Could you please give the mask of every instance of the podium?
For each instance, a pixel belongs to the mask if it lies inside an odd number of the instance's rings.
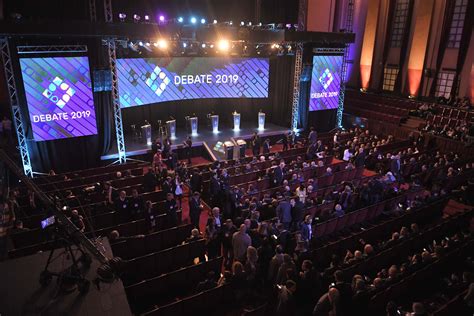
[[[198,134],[198,117],[190,117],[189,120],[190,128],[192,137],[193,136],[197,136]]]
[[[141,126],[141,127],[143,138],[147,145],[150,146],[152,145],[152,131],[151,126],[149,123],[148,125],[145,125]]]
[[[244,158],[245,156],[246,146],[247,144],[245,140],[241,139],[237,140],[237,143],[239,147],[239,155],[240,153],[239,157],[241,158]]]
[[[240,129],[241,114],[240,113],[234,112],[233,114],[234,130],[235,131],[239,131]]]
[[[211,120],[212,132],[214,133],[218,133],[219,129],[219,116],[217,115],[212,115],[210,116]]]
[[[224,144],[225,152],[225,156],[227,160],[231,160],[233,159],[234,151],[234,143],[230,141],[225,141]]]
[[[261,112],[259,112],[258,115],[258,130],[260,130],[260,131],[264,130],[265,124],[265,113]]]
[[[168,120],[170,121],[166,121],[167,133],[172,140],[176,139],[176,120]]]

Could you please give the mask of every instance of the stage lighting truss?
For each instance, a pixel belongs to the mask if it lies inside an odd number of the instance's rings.
[[[60,53],[87,53],[88,51],[87,45],[42,45],[40,46],[17,46],[17,50],[18,54],[39,54]]]
[[[2,37],[0,40],[1,54],[5,73],[5,77],[7,85],[11,108],[12,108],[13,119],[18,141],[18,146],[21,156],[24,174],[29,177],[33,177],[33,172],[28,147],[26,135],[20,108],[12,63],[8,41],[8,37]]]

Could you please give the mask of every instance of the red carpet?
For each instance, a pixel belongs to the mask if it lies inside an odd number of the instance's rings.
[[[196,166],[205,164],[209,164],[211,161],[201,156],[197,157],[192,157],[191,160],[191,166]],[[184,160],[180,160],[183,161],[187,161],[185,158]]]
[[[444,216],[451,216],[456,215],[456,214],[465,212],[467,210],[471,210],[472,208],[471,206],[463,204],[457,201],[450,199],[447,204],[443,211]]]

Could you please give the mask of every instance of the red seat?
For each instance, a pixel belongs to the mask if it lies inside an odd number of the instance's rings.
[[[328,235],[334,232],[337,225],[338,220],[340,220],[337,217],[326,222],[327,223],[325,233],[324,231],[324,235]]]

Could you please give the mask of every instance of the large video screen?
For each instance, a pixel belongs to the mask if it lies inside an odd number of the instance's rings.
[[[35,58],[21,58],[20,63],[32,129],[35,141],[43,141],[91,135],[97,134],[96,119],[89,68],[88,57],[57,57]]]
[[[235,58],[213,57],[172,57],[167,58],[140,58],[118,59],[117,63],[118,83],[121,107],[123,108],[168,101],[188,99],[213,98],[267,98],[269,81],[269,60],[265,58]]]
[[[341,55],[320,55],[316,56],[313,56],[313,63],[310,94],[309,111],[313,111],[333,109],[338,107],[341,79],[341,72],[343,56]]]

